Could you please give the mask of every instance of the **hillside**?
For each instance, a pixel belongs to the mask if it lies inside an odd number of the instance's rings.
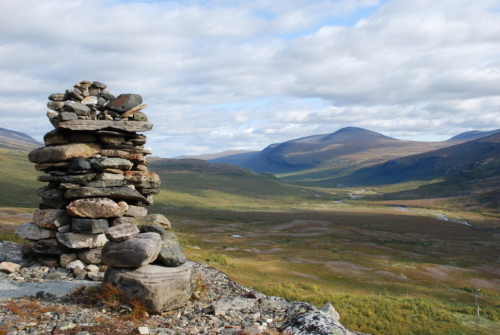
[[[232,163],[260,172],[265,171],[277,174],[283,174],[287,173],[293,175],[285,176],[287,181],[300,180],[348,173],[363,167],[376,164],[407,155],[416,154],[450,146],[459,142],[455,141],[433,142],[422,142],[398,140],[372,131],[353,127],[347,127],[330,134],[317,135],[296,139],[281,143],[270,145],[262,151],[257,153],[233,155],[211,160],[211,162]]]
[[[43,142],[38,141],[31,137],[23,133],[3,128],[0,128],[0,148],[12,149],[14,150],[29,151],[44,146]]]
[[[430,180],[438,178],[449,178],[460,177],[471,181],[477,179],[483,179],[498,176],[500,169],[500,134],[497,133],[492,135],[449,147],[416,155],[413,155],[388,161],[382,164],[362,169],[345,178],[339,178],[345,182],[355,183],[359,185],[370,185],[391,184],[404,182],[412,180]]]
[[[459,134],[449,139],[448,141],[468,141],[477,139],[495,134],[500,132],[500,128],[496,130],[488,131],[481,131],[475,130]]]

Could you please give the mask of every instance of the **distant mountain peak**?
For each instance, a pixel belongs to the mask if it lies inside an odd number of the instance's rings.
[[[382,139],[383,138],[397,141],[399,140],[384,135],[376,132],[361,128],[357,127],[345,127],[340,129],[333,133],[327,135],[318,140],[318,142],[326,142],[345,138],[346,139],[351,140],[358,139],[356,140],[372,139],[375,137]]]

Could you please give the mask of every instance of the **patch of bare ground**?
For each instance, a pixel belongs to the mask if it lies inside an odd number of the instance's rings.
[[[421,272],[428,276],[434,279],[446,281],[446,280],[455,279],[459,277],[460,273],[464,274],[467,273],[472,273],[473,271],[466,269],[444,265],[435,265],[433,266],[422,266],[420,269],[426,272]]]

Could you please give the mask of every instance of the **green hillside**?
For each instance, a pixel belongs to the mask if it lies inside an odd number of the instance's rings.
[[[38,197],[35,193],[38,188],[43,185],[35,180],[41,173],[35,170],[33,164],[28,161],[27,155],[27,151],[11,150],[0,147],[0,203],[2,206],[21,207],[37,207],[40,201]]]

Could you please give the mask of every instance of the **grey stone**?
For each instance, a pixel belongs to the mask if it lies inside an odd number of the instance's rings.
[[[97,104],[98,100],[97,96],[92,96],[89,92],[89,96],[85,97],[81,102],[83,104],[88,106],[95,105]]]
[[[72,218],[71,231],[77,233],[79,232],[95,234],[100,234],[104,232],[108,227],[109,229],[109,224],[107,219],[90,219],[76,218]]]
[[[59,116],[59,112],[52,110],[48,110],[46,114],[49,119],[55,119]]]
[[[69,225],[71,221],[67,212],[65,209],[44,209],[40,210],[38,209],[34,211],[33,218],[33,223],[42,228],[52,229],[54,230],[60,228],[58,227]]]
[[[85,185],[90,182],[96,178],[97,174],[93,173],[88,173],[90,174],[76,175],[60,175],[62,176],[54,175],[43,175],[38,177],[37,180],[41,182],[46,182],[69,183],[82,185]]]
[[[119,180],[123,181],[124,180],[124,176],[123,174],[119,174],[109,173],[104,172],[96,176],[96,180],[108,181],[115,180]]]
[[[115,100],[117,98],[112,94],[107,92],[101,91],[100,96],[101,97],[109,101],[111,100]]]
[[[124,241],[129,239],[134,238],[139,235],[139,230],[136,225],[131,224],[123,223],[125,224],[120,224],[109,228],[104,232],[108,240],[116,242]]]
[[[47,107],[50,109],[55,110],[60,110],[65,106],[65,102],[59,101],[51,101],[47,103]]]
[[[153,125],[149,122],[145,121],[132,121],[90,120],[74,120],[70,121],[62,122],[56,124],[56,128],[63,129],[68,129],[78,131],[78,130],[85,131],[90,131],[104,129],[109,128],[131,132],[141,132],[150,131]]]
[[[67,96],[65,94],[61,93],[54,93],[49,96],[48,99],[52,101],[63,101],[67,100]]]
[[[118,112],[125,112],[141,104],[142,104],[142,98],[140,95],[136,94],[121,94],[115,99],[111,101],[110,108]]]
[[[100,141],[106,144],[120,144],[124,142],[125,142],[125,138],[122,136],[116,136],[104,135],[100,135]]]
[[[260,292],[255,290],[251,290],[247,295],[248,298],[259,300],[265,298],[265,295]]]
[[[147,121],[148,119],[146,114],[142,112],[136,112],[132,117],[133,120],[136,121]]]
[[[64,195],[66,199],[94,198],[99,197],[105,197],[113,199],[126,200],[134,200],[149,205],[150,201],[135,190],[128,187],[120,187],[98,188],[80,187],[66,190]]]
[[[335,320],[340,321],[340,315],[333,306],[329,303],[325,303],[323,307],[320,310],[329,315],[333,317]]]
[[[171,224],[169,220],[164,216],[160,214],[150,214],[145,216],[136,218],[131,222],[136,225],[140,228],[146,225],[155,225],[163,228],[167,230],[171,228]]]
[[[35,169],[38,171],[51,171],[66,170],[69,165],[69,162],[60,162],[56,163],[51,163],[37,164],[35,165]]]
[[[67,102],[64,108],[65,111],[74,113],[78,115],[79,116],[87,116],[90,114],[91,110],[89,107],[79,102],[76,102],[70,101],[68,102]]]
[[[91,249],[86,249],[78,252],[77,255],[80,260],[87,264],[102,264],[102,259],[101,255],[102,247]]]
[[[288,310],[293,304],[289,301],[285,299],[278,297],[272,296],[268,296],[263,298],[260,300],[260,308],[263,309],[277,309]]]
[[[15,232],[20,238],[32,240],[36,240],[47,239],[52,238],[56,236],[56,231],[49,229],[41,228],[31,222],[28,222],[16,227]]]
[[[99,96],[101,91],[100,88],[95,87],[91,87],[90,89],[89,87],[89,95],[92,96],[98,97]]]
[[[328,314],[307,303],[295,303],[288,311],[282,327],[279,329],[285,334],[296,335],[309,334],[328,335],[332,334],[347,335],[355,335],[355,333],[348,330],[338,321]]]
[[[126,216],[133,217],[142,217],[147,215],[147,208],[143,207],[129,205],[129,209],[126,211],[124,215]]]
[[[167,230],[162,236],[162,246],[159,254],[157,260],[163,264],[169,267],[178,267],[186,262],[186,258],[184,254],[181,246],[175,234]]]
[[[97,81],[93,81],[92,84],[92,86],[94,86],[100,89],[106,89],[107,87],[107,85],[103,83]]]
[[[108,168],[124,170],[129,170],[133,167],[133,163],[126,159],[120,158],[107,158],[101,157],[103,158],[97,158],[91,159],[89,160],[93,167],[100,170],[106,169]]]
[[[88,278],[93,281],[98,281],[98,282],[102,281],[104,277],[104,273],[102,272],[97,272],[91,271],[93,272],[88,272],[87,275]]]
[[[81,158],[77,158],[70,161],[69,168],[71,170],[77,171],[82,170],[90,170],[92,169],[92,165],[86,160]]]
[[[66,161],[71,159],[80,157],[87,158],[95,154],[100,153],[101,148],[98,144],[90,143],[73,143],[71,144],[67,144],[56,146],[51,146],[37,149],[30,152],[28,156],[30,162],[35,163],[46,163]]]
[[[193,292],[195,282],[192,273],[192,264],[186,263],[179,267],[174,268],[152,265],[148,265],[135,269],[109,267],[106,272],[103,281],[115,287],[123,294],[130,298],[138,299],[151,313],[160,313],[163,311],[176,309],[186,304]]]
[[[53,208],[64,208],[67,203],[64,198],[64,190],[58,188],[54,188],[46,186],[38,189],[37,191],[37,195],[42,197],[42,202],[46,205]]]
[[[61,121],[65,121],[78,120],[78,116],[76,113],[70,112],[65,111],[58,114],[57,119]]]
[[[142,232],[153,232],[157,233],[161,235],[164,235],[166,231],[164,228],[158,226],[152,225],[146,225],[141,227]]]
[[[112,219],[110,223],[110,226],[114,226],[124,224],[132,224],[132,222],[134,218],[132,217],[127,217],[123,216],[125,217],[115,218],[117,219]]]
[[[56,236],[61,243],[69,248],[76,249],[95,248],[102,247],[107,241],[107,240],[104,234],[89,234],[75,233],[69,232],[71,233],[57,233]]]
[[[155,188],[141,188],[137,187],[136,190],[140,193],[144,195],[154,195],[159,193],[160,192],[160,188],[159,187]]]
[[[143,233],[134,238],[119,242],[108,241],[103,247],[101,254],[103,262],[108,265],[116,267],[140,267],[148,264],[156,260],[161,248],[161,238],[159,234],[153,233]]]

